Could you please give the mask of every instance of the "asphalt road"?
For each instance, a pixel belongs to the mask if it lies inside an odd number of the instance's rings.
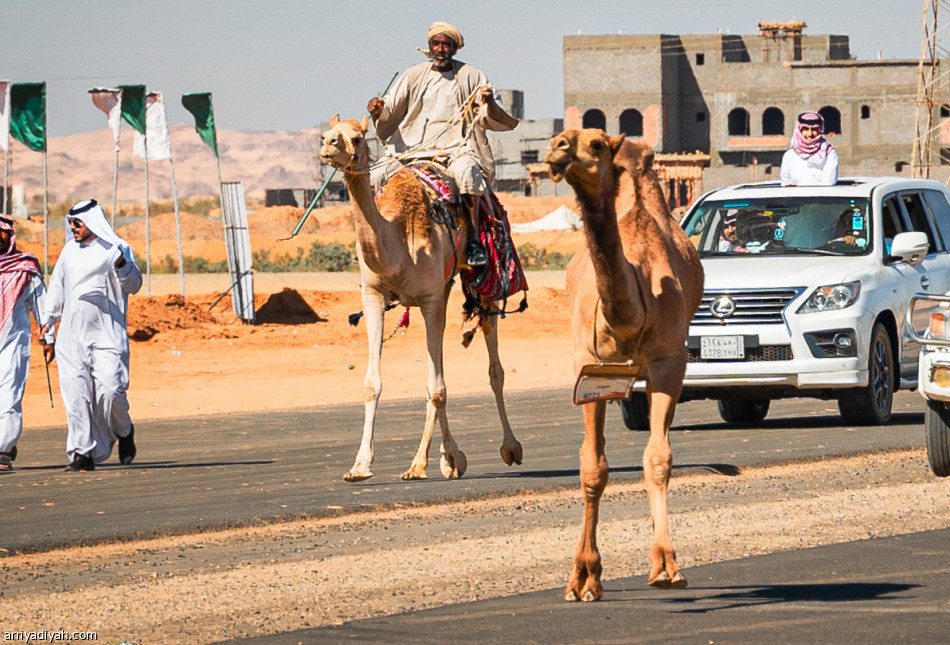
[[[606,581],[604,599],[597,603],[565,603],[556,589],[351,622],[338,627],[319,628],[234,641],[253,645],[283,645],[353,643],[440,645],[447,643],[503,643],[663,645],[670,644],[710,645],[715,643],[768,645],[904,643],[946,643],[950,632],[950,586],[947,554],[950,530],[940,530],[720,562],[690,569],[690,586],[684,590],[650,590],[643,576]]]
[[[199,417],[136,423],[138,457],[132,466],[119,466],[116,456],[92,473],[65,473],[64,428],[29,430],[20,441],[15,473],[0,475],[0,547],[9,553],[135,537],[190,533],[201,529],[252,524],[282,518],[324,516],[401,503],[433,503],[521,491],[577,486],[582,421],[566,390],[511,393],[506,397],[513,430],[524,445],[524,465],[507,468],[498,455],[501,432],[491,397],[457,397],[449,400],[450,427],[468,459],[468,471],[462,480],[445,482],[438,470],[438,440],[433,442],[428,481],[401,482],[418,443],[424,416],[423,401],[382,401],[377,423],[375,477],[354,485],[341,481],[356,454],[361,430],[362,405],[333,406],[273,413]],[[752,466],[923,446],[923,400],[913,392],[896,396],[894,418],[888,427],[847,427],[840,422],[835,403],[805,399],[775,402],[767,420],[743,429],[720,422],[713,402],[692,402],[678,407],[672,436],[676,474],[696,469],[731,474]],[[608,454],[613,482],[639,480],[641,455],[647,434],[624,429],[616,406],[608,410]]]

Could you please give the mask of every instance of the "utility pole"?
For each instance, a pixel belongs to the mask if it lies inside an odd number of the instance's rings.
[[[940,110],[940,117],[946,119],[950,118],[950,90],[948,90],[948,75],[950,75],[950,66],[946,65],[941,70],[941,61],[947,61],[947,49],[941,46],[942,35],[939,26],[939,15],[942,10],[950,10],[950,0],[923,0],[921,48],[918,64],[918,88],[916,102],[915,123],[911,167],[913,177],[927,178],[931,177],[931,166],[940,164],[940,159],[934,160],[934,143],[942,124],[935,125],[935,110]]]

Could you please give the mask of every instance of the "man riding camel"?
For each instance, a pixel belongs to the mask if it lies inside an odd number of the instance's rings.
[[[514,129],[520,122],[501,107],[485,75],[475,67],[454,59],[455,53],[465,44],[462,35],[452,24],[436,21],[429,28],[427,38],[428,48],[419,50],[431,60],[410,67],[384,97],[370,99],[367,106],[379,139],[392,145],[394,155],[376,166],[372,174],[373,185],[379,186],[410,161],[428,160],[440,163],[455,181],[470,222],[467,262],[470,266],[481,266],[488,262],[487,252],[478,240],[477,204],[481,195],[491,189],[494,177],[494,162],[486,131],[506,131]]]

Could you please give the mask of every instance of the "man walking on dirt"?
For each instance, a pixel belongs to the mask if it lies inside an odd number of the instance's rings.
[[[42,332],[48,332],[59,322],[55,345],[46,345],[48,361],[58,357],[60,387],[67,417],[67,455],[71,460],[67,471],[90,471],[110,456],[115,442],[119,442],[119,457],[122,464],[130,464],[137,453],[126,391],[129,383],[129,343],[126,318],[129,294],[134,294],[141,288],[142,278],[129,245],[112,230],[101,207],[94,199],[77,203],[68,213],[67,222],[70,234],[51,275],[43,322]]]
[[[501,107],[485,75],[475,67],[454,59],[456,52],[464,46],[464,39],[455,26],[444,22],[435,22],[429,28],[427,36],[428,48],[419,50],[431,60],[410,67],[384,97],[369,99],[367,110],[371,114],[378,138],[391,144],[396,156],[373,170],[373,184],[380,185],[402,167],[401,163],[416,160],[434,160],[443,165],[456,183],[471,224],[467,256],[469,266],[483,266],[488,260],[485,250],[478,240],[478,222],[476,206],[480,196],[492,187],[494,176],[494,163],[486,131],[506,131],[514,129],[520,123]]]

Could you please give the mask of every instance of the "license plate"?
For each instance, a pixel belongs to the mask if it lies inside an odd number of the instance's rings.
[[[742,359],[745,357],[744,350],[744,336],[707,336],[700,339],[700,359],[717,360]]]

